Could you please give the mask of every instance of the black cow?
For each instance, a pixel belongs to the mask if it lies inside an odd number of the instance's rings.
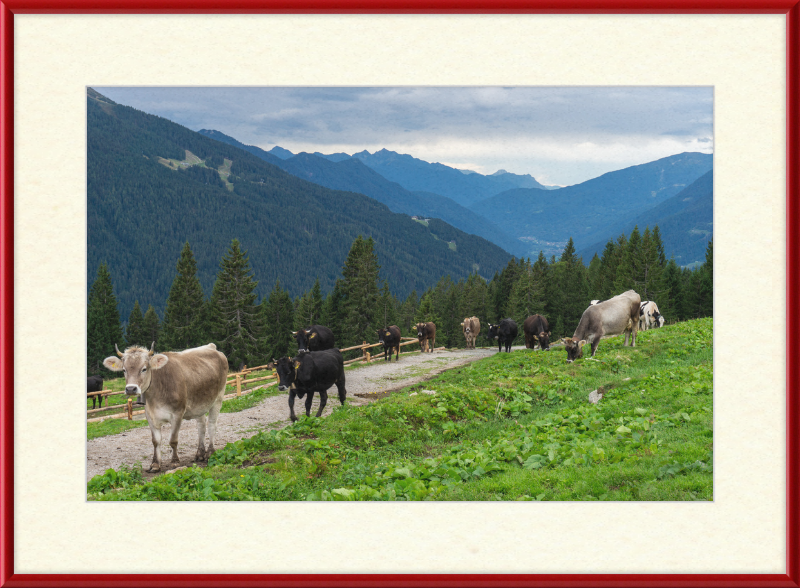
[[[335,348],[335,340],[332,331],[327,327],[320,325],[314,325],[305,328],[293,333],[297,342],[298,347],[298,351],[319,351]]]
[[[103,390],[103,377],[100,375],[95,375],[87,378],[87,393],[94,392],[98,392]],[[92,409],[94,409],[97,401],[99,400],[99,408],[102,408],[103,395],[97,395],[91,397],[93,402]]]
[[[489,325],[487,336],[490,340],[494,339],[498,340],[498,349],[501,353],[503,345],[505,345],[505,351],[510,353],[510,348],[513,341],[516,337],[518,333],[518,328],[516,323],[512,319],[508,318],[500,321],[500,323],[496,325]]]
[[[534,349],[537,342],[542,350],[549,350],[549,338],[550,334],[548,323],[545,317],[538,314],[527,317],[523,325],[523,330],[526,348]]]
[[[310,416],[311,408],[314,392],[320,392],[320,405],[316,417],[320,416],[327,402],[327,390],[335,384],[338,390],[338,394],[341,404],[345,403],[346,392],[345,385],[345,374],[342,356],[338,348],[313,352],[301,352],[294,358],[283,357],[276,362],[276,369],[279,379],[279,391],[289,390],[289,397],[290,417],[293,422],[297,420],[294,410],[295,397],[303,398],[307,393],[306,403],[306,415]]]
[[[435,347],[436,325],[432,322],[427,322],[425,323],[419,323],[414,326],[417,330],[417,335],[421,350],[421,351],[426,352],[428,351],[433,352]]]
[[[390,361],[391,361],[391,353],[396,350],[396,361],[399,361],[399,356],[401,337],[401,330],[395,325],[389,326],[391,327],[379,329],[377,332],[379,343],[383,344],[384,348],[384,359]]]

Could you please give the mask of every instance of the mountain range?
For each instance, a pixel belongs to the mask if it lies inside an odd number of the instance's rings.
[[[704,259],[706,245],[713,229],[713,196],[696,199],[697,210],[674,219],[675,206],[666,203],[713,168],[713,155],[689,152],[610,172],[582,183],[557,189],[547,189],[529,175],[509,174],[501,170],[490,176],[431,163],[383,149],[374,153],[296,154],[277,145],[269,151],[246,145],[218,131],[200,130],[201,134],[242,148],[298,177],[332,188],[363,193],[383,203],[396,212],[440,219],[466,232],[482,236],[518,257],[536,257],[541,250],[548,256],[560,254],[570,237],[587,264],[596,249],[601,250],[607,241],[639,225],[641,229],[658,224],[669,255],[674,255],[681,264],[688,265]],[[704,219],[699,227],[686,225],[693,218]],[[475,200],[477,194],[493,193],[487,197]],[[472,183],[464,188],[464,179]]]
[[[198,277],[207,296],[210,292],[221,260],[235,237],[247,253],[261,296],[268,294],[277,280],[294,296],[309,290],[318,278],[323,291],[330,292],[356,236],[373,237],[381,269],[380,278],[388,281],[393,294],[403,298],[414,289],[420,293],[448,274],[458,279],[475,271],[488,278],[505,266],[512,255],[484,238],[463,232],[437,219],[418,223],[407,215],[393,212],[379,201],[351,190],[334,190],[298,177],[238,147],[209,138],[166,119],[123,106],[89,88],[87,92],[87,289],[93,281],[100,262],[108,262],[122,318],[126,318],[137,299],[144,308],[150,303],[162,314],[183,244],[189,242],[196,260]]]

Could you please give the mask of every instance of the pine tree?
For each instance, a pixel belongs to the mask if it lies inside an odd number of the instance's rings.
[[[544,283],[538,279],[534,268],[528,260],[522,269],[512,290],[508,305],[510,317],[517,323],[520,332],[526,318],[534,314],[545,314]]]
[[[316,324],[322,324],[322,312],[323,302],[319,280],[317,279],[312,289],[303,294],[303,296],[298,299],[294,317],[294,330],[309,327]]]
[[[617,274],[614,283],[614,295],[616,295],[636,287],[634,277],[634,273],[637,259],[640,254],[641,239],[641,235],[637,226],[635,226],[631,233],[623,252],[617,270]]]
[[[97,277],[89,292],[87,314],[87,373],[92,374],[100,373],[100,369],[105,358],[115,353],[115,345],[124,345],[123,335],[116,298],[113,292],[113,286],[107,263],[103,263],[99,267]]]
[[[343,307],[344,321],[342,327],[345,343],[349,345],[358,344],[374,336],[374,332],[381,326],[376,315],[377,300],[379,296],[378,285],[378,277],[380,268],[377,257],[374,251],[374,242],[371,237],[365,240],[359,235],[354,242],[351,248],[342,270],[343,279],[342,290],[344,296]]]
[[[668,323],[685,320],[686,314],[684,307],[684,299],[682,287],[681,271],[673,256],[667,264],[664,272],[663,281],[667,300],[666,304],[658,302],[660,312]]]
[[[401,328],[401,333],[405,336],[415,336],[411,335],[412,327],[415,323],[415,314],[416,314],[419,302],[416,290],[413,290],[402,304],[400,308],[397,325]]]
[[[162,346],[160,342],[161,324],[154,308],[152,305],[148,305],[148,308],[143,317],[143,339],[148,348],[155,341],[160,350]]]
[[[562,291],[566,293],[563,299],[563,320],[565,329],[574,330],[578,324],[583,312],[589,304],[589,288],[586,269],[581,259],[577,255],[572,238],[570,238],[560,258],[560,263],[563,267],[558,283]]]
[[[375,314],[378,326],[376,328],[386,327],[397,324],[398,320],[398,306],[396,298],[392,295],[389,289],[388,282],[384,280],[383,286],[380,292],[375,311]]]
[[[258,284],[253,278],[246,252],[241,249],[239,241],[234,238],[227,253],[221,261],[212,295],[214,316],[213,321],[213,331],[219,348],[228,358],[230,366],[237,366],[242,362],[256,366],[259,359],[257,347],[262,335],[262,319],[256,301],[255,289]]]
[[[141,346],[147,345],[149,348],[149,343],[145,342],[146,337],[144,329],[144,320],[138,300],[136,300],[132,311],[129,316],[125,332],[125,339],[128,346],[136,345]]]
[[[262,341],[263,356],[268,359],[277,359],[296,351],[296,343],[292,335],[294,319],[293,314],[293,306],[289,293],[281,288],[279,280],[277,280],[273,289],[270,293],[268,298],[262,301],[261,308],[261,315],[265,324],[263,343]],[[334,334],[338,344],[338,333]]]
[[[180,350],[198,346],[207,343],[203,325],[202,315],[204,300],[204,295],[197,274],[197,266],[190,245],[186,241],[176,266],[177,274],[173,281],[167,301],[164,317],[162,339],[159,343],[165,349]]]
[[[658,245],[647,226],[642,237],[638,253],[632,257],[631,275],[633,282],[633,289],[640,294],[642,301],[655,300],[658,304],[667,303],[663,279],[663,273],[664,267],[661,262],[661,257],[658,249]]]

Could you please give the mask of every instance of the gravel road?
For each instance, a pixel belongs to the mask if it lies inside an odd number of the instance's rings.
[[[381,359],[346,372],[347,403],[354,406],[366,404],[387,393],[428,379],[441,372],[497,353],[496,347],[472,350],[440,350],[433,353],[416,353],[404,355],[399,362],[385,362]],[[117,469],[123,464],[133,465],[139,461],[147,469],[151,462],[153,449],[149,427],[145,427],[87,441],[87,481],[109,468]],[[217,422],[215,446],[220,449],[230,442],[249,437],[262,430],[279,429],[289,425],[288,392],[264,400],[252,408],[233,413],[221,413]],[[197,431],[196,420],[182,422],[179,437],[178,449],[181,467],[191,465],[197,448]],[[169,445],[170,425],[164,425],[162,433],[162,467],[168,466],[172,454]],[[329,393],[329,399],[322,416],[327,416],[339,403],[334,386]],[[304,413],[305,399],[297,399],[294,408],[298,416]],[[319,408],[319,395],[315,393],[312,414]]]

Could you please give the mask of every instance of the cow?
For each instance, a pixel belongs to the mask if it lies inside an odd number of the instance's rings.
[[[651,328],[659,328],[663,326],[665,322],[663,315],[661,315],[655,302],[651,301],[644,301],[640,303],[639,320],[639,330],[647,330]]]
[[[94,375],[87,378],[87,394],[93,392],[99,392],[103,390],[103,377],[100,375]],[[92,409],[95,409],[96,401],[99,401],[99,408],[102,408],[103,396],[101,395],[96,395],[91,397],[93,405],[92,404]]]
[[[582,346],[588,343],[592,344],[591,356],[594,357],[602,336],[625,333],[624,345],[627,345],[630,336],[631,346],[635,346],[635,342],[638,326],[640,303],[640,295],[631,289],[623,293],[598,304],[589,306],[584,312],[572,338],[565,339],[568,364],[582,356]]]
[[[428,322],[424,323],[416,323],[417,337],[419,341],[421,350],[424,352],[428,351],[433,352],[435,345],[436,325],[432,322]]]
[[[489,324],[489,330],[487,336],[490,340],[495,338],[498,342],[498,352],[501,352],[504,345],[505,345],[505,351],[510,353],[510,348],[513,341],[516,337],[518,333],[518,328],[516,322],[509,318],[507,318],[502,320],[496,325]]]
[[[384,359],[390,361],[392,352],[396,350],[396,361],[399,361],[399,356],[401,337],[401,331],[395,324],[378,330],[377,333],[380,345],[383,344],[384,350]]]
[[[546,318],[538,314],[529,316],[524,322],[523,330],[526,348],[535,349],[537,341],[541,350],[549,350],[549,338],[551,334]]]
[[[335,340],[332,331],[327,327],[320,325],[314,325],[292,333],[294,336],[298,346],[298,351],[319,351],[335,348]]]
[[[475,349],[475,343],[480,331],[480,320],[474,316],[470,318],[465,318],[461,325],[466,341],[466,345],[467,349]]]
[[[294,405],[295,397],[302,398],[307,395],[305,403],[307,416],[309,417],[314,393],[319,391],[320,397],[320,405],[316,417],[320,417],[327,402],[327,391],[332,385],[336,384],[340,402],[344,406],[346,396],[345,381],[345,374],[342,356],[338,348],[313,352],[300,352],[295,358],[283,357],[276,361],[273,359],[279,379],[279,391],[289,390],[289,399],[290,417],[293,422],[298,420],[294,411]]]
[[[183,420],[198,420],[198,446],[194,461],[205,461],[215,452],[214,443],[217,420],[224,396],[228,366],[228,359],[213,343],[179,352],[154,353],[154,341],[149,351],[145,348],[137,346],[128,347],[122,354],[115,344],[118,357],[110,356],[103,361],[105,367],[112,371],[123,372],[126,382],[125,393],[130,396],[141,395],[145,398],[145,415],[150,427],[154,453],[149,472],[159,472],[162,468],[161,446],[163,425],[169,423],[171,427],[169,443],[172,449],[172,464],[179,464],[178,435]],[[205,448],[205,433],[208,425],[209,445]]]

